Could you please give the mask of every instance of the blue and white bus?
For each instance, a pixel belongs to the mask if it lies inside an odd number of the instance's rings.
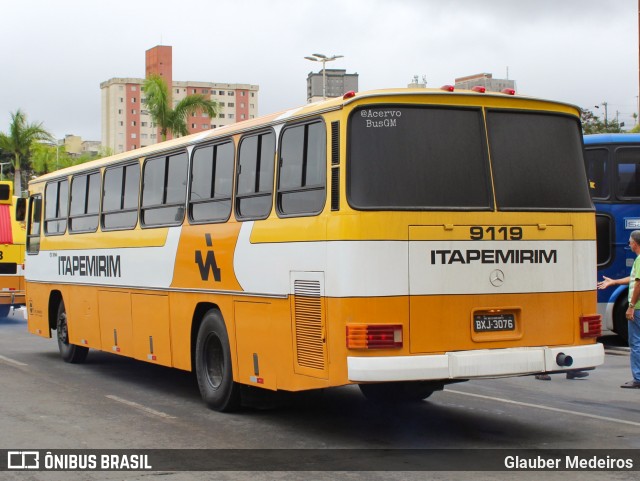
[[[620,278],[628,276],[635,256],[628,245],[629,233],[640,228],[640,134],[595,134],[584,136],[585,160],[591,195],[596,208],[598,279],[605,277]],[[627,321],[624,315],[628,305],[628,288],[624,286],[613,286],[598,292],[598,310],[603,318],[603,328],[614,331],[627,340]]]

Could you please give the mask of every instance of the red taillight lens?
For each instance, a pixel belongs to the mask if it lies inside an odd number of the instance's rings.
[[[355,91],[348,91],[343,95],[343,99],[346,100],[350,98],[355,97],[356,93]]]
[[[450,85],[443,85],[441,88],[441,90],[451,92],[455,91],[454,90],[454,86]]]
[[[597,314],[593,315],[580,316],[580,336],[583,338],[591,338],[600,337],[602,332],[602,320],[601,315]]]
[[[373,325],[348,325],[346,329],[346,341],[348,349],[378,349],[399,348],[403,347],[402,325],[384,325],[377,324]]]
[[[471,90],[475,92],[481,93],[485,93],[486,92],[486,88],[482,86],[473,86]]]
[[[508,95],[515,95],[515,90],[510,88],[506,88],[501,91],[501,92]]]

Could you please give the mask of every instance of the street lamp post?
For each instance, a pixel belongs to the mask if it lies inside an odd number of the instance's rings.
[[[342,55],[334,55],[330,57],[319,53],[315,53],[311,55],[313,56],[308,56],[304,57],[305,59],[316,62],[322,62],[323,68],[322,66],[323,76],[323,99],[327,99],[326,92],[326,63],[343,57]]]

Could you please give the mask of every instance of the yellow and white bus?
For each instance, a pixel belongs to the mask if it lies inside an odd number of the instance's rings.
[[[13,181],[0,181],[0,318],[4,318],[9,314],[12,307],[19,307],[25,304],[24,266],[25,248],[25,224],[16,220],[16,209],[24,208],[25,204],[21,203],[19,208],[20,199],[13,196]]]
[[[273,390],[299,391],[358,383],[368,399],[421,400],[448,383],[471,379],[592,368],[604,361],[596,303],[595,221],[584,169],[579,111],[573,106],[501,93],[457,92],[450,89],[388,90],[356,93],[166,142],[47,174],[30,182],[26,275],[29,331],[48,338],[55,329],[63,360],[80,363],[90,347],[196,373],[202,397],[208,406],[223,411],[238,407],[243,384]]]

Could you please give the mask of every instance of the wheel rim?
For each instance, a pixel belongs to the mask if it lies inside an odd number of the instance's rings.
[[[205,370],[207,381],[213,389],[218,389],[222,383],[224,371],[224,357],[222,348],[222,344],[218,336],[212,333],[207,338],[203,355],[203,359],[205,366]]]
[[[58,321],[57,334],[59,342],[64,344],[68,344],[68,332],[66,318],[66,312],[64,312],[59,315]]]

